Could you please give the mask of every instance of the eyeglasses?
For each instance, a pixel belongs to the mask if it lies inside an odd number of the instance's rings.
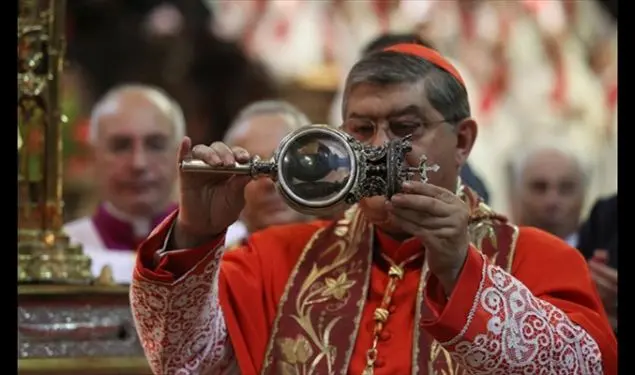
[[[447,119],[431,122],[425,122],[418,119],[404,119],[383,121],[379,123],[370,119],[356,118],[352,118],[345,121],[339,128],[362,142],[370,142],[377,136],[379,129],[383,129],[388,139],[401,138],[410,135],[415,139],[425,136],[438,127],[438,125],[445,123],[450,123]]]

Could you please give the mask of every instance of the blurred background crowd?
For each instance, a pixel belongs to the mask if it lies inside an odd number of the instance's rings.
[[[197,144],[224,140],[267,158],[288,130],[309,122],[341,126],[341,89],[348,70],[361,55],[393,40],[411,40],[431,46],[452,60],[467,82],[473,116],[479,125],[479,134],[464,177],[493,207],[519,224],[537,226],[559,236],[617,275],[616,205],[617,185],[617,1],[575,0],[207,0],[93,0],[68,2],[68,61],[63,82],[65,112],[70,119],[65,129],[65,213],[71,235],[79,239],[85,227],[72,226],[77,218],[90,217],[106,247],[130,249],[173,206],[176,150],[165,137],[186,134]],[[240,223],[233,226],[229,238],[238,240],[246,234],[278,222],[304,220],[271,196],[276,195],[269,181],[257,181],[246,190],[247,206]],[[100,225],[124,233],[115,221],[135,222],[129,244],[101,232]],[[174,132],[152,134],[152,127],[161,121],[149,115],[159,107],[165,119],[178,129]],[[616,283],[600,289],[608,309],[616,305]],[[110,223],[98,213],[103,209],[116,219]],[[146,225],[130,218],[147,217]]]

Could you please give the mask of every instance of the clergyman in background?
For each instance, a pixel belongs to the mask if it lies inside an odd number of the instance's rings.
[[[578,240],[578,231],[590,176],[588,171],[582,159],[571,149],[557,139],[550,139],[531,143],[523,150],[519,150],[511,161],[510,170],[510,193],[513,221],[519,225],[537,227],[564,240],[572,247],[576,247]]]
[[[176,208],[172,199],[177,178],[175,165],[178,142],[185,134],[185,123],[183,114],[178,104],[160,89],[146,85],[128,84],[113,88],[97,102],[92,111],[90,123],[89,134],[99,205],[91,216],[83,217],[66,224],[64,229],[73,242],[82,244],[86,253],[91,257],[93,274],[98,275],[105,264],[111,266],[115,282],[129,283],[132,273],[136,248],[157,224]]]
[[[231,147],[240,147],[246,150],[252,155],[257,155],[266,160],[272,157],[276,149],[284,137],[291,132],[303,126],[312,124],[309,118],[297,108],[289,103],[279,100],[266,100],[252,103],[242,110],[230,127],[223,142]],[[227,246],[239,244],[250,234],[274,225],[288,224],[306,221],[310,218],[295,211],[286,204],[278,193],[273,181],[267,178],[259,178],[248,183],[245,188],[245,206],[241,214],[240,219],[228,228],[225,242]]]

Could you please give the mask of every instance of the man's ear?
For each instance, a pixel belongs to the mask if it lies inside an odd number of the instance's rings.
[[[456,125],[456,131],[457,139],[455,160],[458,166],[464,165],[474,145],[478,132],[478,127],[476,122],[471,117],[462,121]]]

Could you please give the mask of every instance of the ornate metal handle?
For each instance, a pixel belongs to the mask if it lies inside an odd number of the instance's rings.
[[[239,163],[235,163],[233,166],[212,166],[201,160],[195,159],[184,160],[179,164],[182,171],[189,172],[197,172],[219,174],[242,175],[248,175],[254,178],[266,176],[275,179],[277,174],[277,167],[275,161],[262,161],[257,155],[248,163],[243,164]]]

